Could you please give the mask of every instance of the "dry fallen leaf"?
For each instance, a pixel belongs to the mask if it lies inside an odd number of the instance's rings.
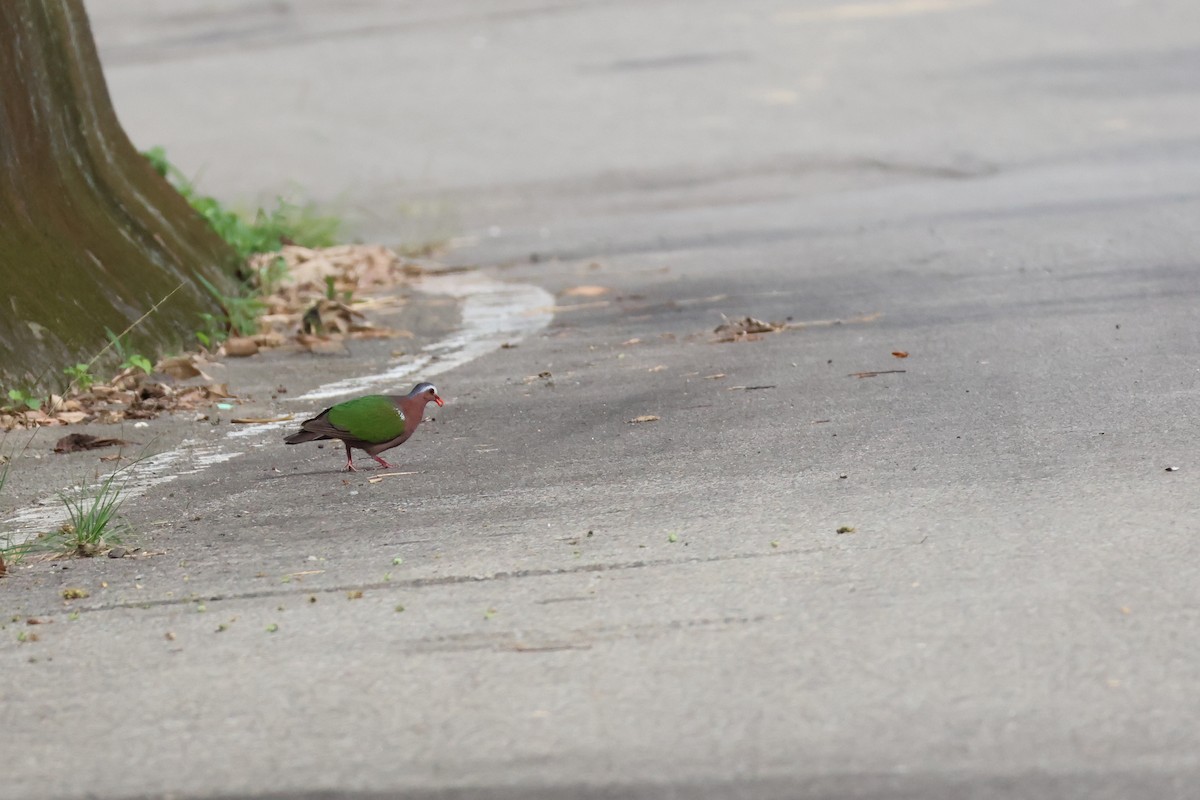
[[[562,293],[563,296],[576,297],[597,297],[608,293],[610,289],[606,287],[595,285],[582,285],[566,289]]]
[[[720,334],[716,342],[754,341],[760,338],[759,334],[781,331],[787,328],[787,323],[781,322],[769,322],[748,316],[741,319],[733,320],[728,319],[714,329],[714,333]]]
[[[62,454],[129,444],[129,442],[116,438],[100,438],[89,434],[73,433],[59,439],[54,448],[54,452]]]
[[[256,334],[252,337],[255,343],[261,348],[281,347],[287,342],[287,338],[283,334],[276,331],[269,331]]]
[[[226,340],[222,347],[224,354],[229,357],[246,357],[254,355],[259,352],[259,347],[254,339],[246,337],[235,337]]]
[[[880,312],[848,318],[838,319],[811,320],[800,322],[782,322],[766,321],[748,316],[737,320],[725,318],[725,322],[715,328],[713,332],[720,335],[711,341],[716,343],[757,341],[765,334],[789,330],[798,330],[815,327],[835,326],[845,324],[858,324],[872,322],[882,317]]]
[[[155,366],[155,371],[163,373],[176,380],[185,380],[195,377],[203,376],[204,374],[197,364],[197,355],[184,355],[161,359]]]
[[[890,354],[897,358],[907,358],[909,354],[907,351],[894,351]]]
[[[629,420],[627,422],[635,424],[642,423],[646,423],[660,420],[660,417],[655,415],[642,415]]]

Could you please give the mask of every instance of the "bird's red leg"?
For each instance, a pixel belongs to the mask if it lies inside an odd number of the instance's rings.
[[[351,447],[349,443],[345,443],[346,454],[347,458],[346,467],[346,471],[351,472],[357,471],[352,462]]]
[[[372,454],[372,458],[380,464],[384,468],[394,468],[394,466],[378,456]]]

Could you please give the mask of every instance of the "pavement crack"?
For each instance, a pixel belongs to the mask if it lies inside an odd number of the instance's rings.
[[[479,575],[456,575],[384,581],[343,583],[329,586],[314,587],[294,586],[237,592],[192,595],[186,598],[162,598],[73,607],[71,611],[90,613],[131,609],[149,609],[191,605],[201,603],[342,593],[350,591],[370,591],[386,589],[417,589],[464,584],[563,576],[581,574],[617,572],[630,570],[663,568],[805,554],[817,549],[792,549],[758,553],[738,553],[715,556],[665,559],[650,559],[622,562],[610,562],[559,568],[546,568],[504,571]],[[40,613],[57,613],[60,609]]]

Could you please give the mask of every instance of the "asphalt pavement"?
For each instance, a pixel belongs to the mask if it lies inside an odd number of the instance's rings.
[[[276,354],[228,364],[228,379],[255,414],[319,412],[329,384],[403,390],[429,373],[448,403],[394,455],[401,475],[341,474],[338,448],[283,447],[281,429],[235,433],[233,425],[161,420],[135,432],[159,458],[123,511],[147,557],[33,564],[0,581],[1,797],[924,798],[1192,798],[1200,781],[1200,550],[1196,537],[1200,483],[1192,432],[1199,400],[1200,6],[1186,2],[919,0],[837,3],[530,0],[331,4],[107,1],[88,4],[117,111],[138,146],[159,145],[209,193],[247,204],[284,192],[339,211],[357,238],[405,245],[443,241],[443,264],[471,269],[404,288],[403,324],[418,334],[399,357],[392,342],[355,345],[345,357]],[[19,515],[56,488],[103,469],[93,453],[41,459],[53,437],[46,431],[15,464],[0,510]],[[782,328],[726,341],[717,326],[749,316]]]

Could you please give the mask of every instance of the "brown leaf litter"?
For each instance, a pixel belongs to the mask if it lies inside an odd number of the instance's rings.
[[[166,372],[155,372],[149,375],[136,368],[129,368],[119,373],[109,382],[92,385],[88,391],[75,393],[67,398],[53,394],[40,409],[0,410],[0,431],[89,423],[111,424],[123,421],[152,419],[165,412],[190,411],[220,400],[233,398],[226,384],[213,382],[211,378],[199,368],[199,364],[213,366],[199,355],[191,355],[192,366],[201,382],[177,385]],[[176,363],[172,369],[177,372],[188,371]]]
[[[126,369],[109,380],[65,397],[54,394],[40,409],[0,407],[0,431],[24,428],[151,419],[165,412],[192,411],[223,400],[236,401],[226,384],[215,382],[209,373],[219,357],[250,357],[261,350],[290,344],[316,354],[344,352],[346,338],[378,339],[414,336],[411,332],[372,325],[363,317],[362,308],[378,308],[404,302],[394,297],[361,299],[358,293],[392,285],[423,273],[424,269],[380,245],[347,245],[316,249],[290,245],[280,251],[252,256],[247,263],[253,275],[268,275],[280,260],[288,269],[264,299],[268,311],[259,318],[260,331],[251,336],[229,338],[215,353],[189,354],[161,359],[150,376],[135,368]]]
[[[396,297],[365,299],[359,296],[364,292],[393,285],[426,272],[419,265],[403,259],[391,249],[377,245],[347,245],[318,249],[291,245],[276,253],[259,254],[250,258],[249,267],[257,274],[269,274],[272,266],[281,260],[288,270],[266,299],[267,311],[259,320],[262,331],[253,338],[259,347],[277,347],[291,342],[312,353],[341,353],[344,349],[342,338],[368,339],[412,337],[412,332],[381,327],[367,321],[362,309],[397,305],[404,301]]]

